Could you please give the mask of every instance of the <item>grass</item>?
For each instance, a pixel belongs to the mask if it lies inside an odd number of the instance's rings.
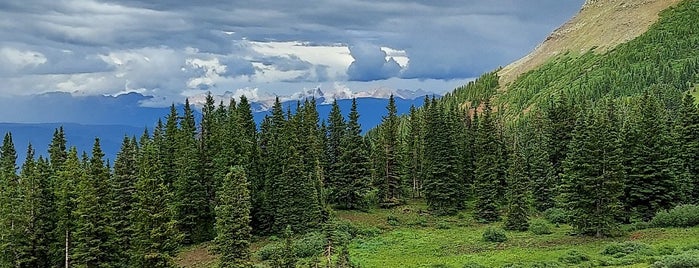
[[[356,224],[376,223],[383,228],[384,232],[376,237],[356,239],[350,246],[350,253],[353,261],[363,267],[431,267],[435,265],[443,265],[447,267],[460,267],[468,263],[477,263],[486,267],[498,267],[515,263],[529,266],[538,263],[557,261],[574,250],[587,256],[592,260],[586,262],[587,266],[596,266],[604,264],[611,267],[648,267],[658,257],[650,256],[630,256],[618,258],[601,254],[605,247],[615,242],[634,241],[650,244],[658,253],[662,249],[681,249],[690,245],[699,245],[699,228],[683,229],[649,229],[633,232],[623,237],[616,238],[598,239],[587,237],[571,236],[572,227],[565,225],[553,227],[551,235],[535,235],[530,232],[507,232],[508,241],[501,243],[491,243],[482,241],[482,233],[489,226],[476,223],[462,215],[462,222],[454,222],[460,217],[435,218],[410,212],[397,214],[400,208],[391,210],[376,210],[371,213],[347,212],[338,213],[340,217],[351,220],[359,220]],[[392,226],[382,223],[388,215],[396,215],[402,223],[398,226]],[[451,225],[447,228],[436,228],[446,222]],[[410,224],[416,221],[422,221],[422,225]]]
[[[699,227],[691,228],[655,228],[631,232],[622,237],[600,239],[570,235],[572,228],[567,225],[551,225],[551,235],[536,235],[531,232],[507,232],[508,241],[501,243],[483,242],[482,233],[490,226],[499,227],[500,223],[490,225],[477,223],[470,214],[463,213],[455,216],[439,217],[428,215],[424,201],[415,201],[407,205],[389,209],[375,209],[367,212],[353,211],[336,211],[336,217],[350,221],[356,228],[374,230],[375,235],[361,236],[353,240],[350,245],[350,254],[352,262],[364,268],[381,267],[438,267],[452,267],[459,268],[469,263],[476,263],[486,267],[502,267],[509,264],[518,264],[522,267],[530,267],[536,263],[557,263],[563,267],[595,267],[603,265],[609,267],[648,267],[664,255],[680,253],[693,247],[699,249]],[[176,261],[179,267],[203,268],[216,267],[216,256],[210,253],[208,243],[183,249]],[[653,255],[633,254],[622,256],[611,256],[602,254],[605,248],[613,244],[627,241],[632,241],[648,244],[652,249]],[[270,238],[255,238],[252,247],[253,252],[270,242]],[[590,260],[577,264],[564,264],[560,260],[569,260],[582,255]],[[257,267],[267,267],[266,264],[257,259],[252,259]]]

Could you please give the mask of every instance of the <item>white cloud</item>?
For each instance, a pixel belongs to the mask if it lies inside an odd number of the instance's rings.
[[[47,58],[41,53],[36,51],[26,50],[20,50],[15,48],[9,47],[0,48],[0,62],[2,62],[0,69],[5,68],[9,71],[18,71],[25,68],[29,68],[38,66],[47,62]]]

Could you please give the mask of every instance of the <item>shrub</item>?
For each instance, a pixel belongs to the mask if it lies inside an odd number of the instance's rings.
[[[612,256],[618,258],[628,255],[636,254],[648,256],[654,255],[655,253],[652,247],[646,244],[638,242],[630,241],[626,242],[608,244],[600,254]]]
[[[563,209],[559,208],[550,208],[545,211],[544,210],[544,215],[545,219],[552,223],[557,224],[561,224],[568,223],[569,221],[569,216],[568,212]]]
[[[649,222],[640,221],[638,222],[634,222],[630,224],[623,226],[622,230],[626,232],[632,232],[647,229],[651,227]]]
[[[484,241],[489,242],[503,242],[507,241],[507,237],[505,231],[499,228],[492,227],[488,227],[483,234],[483,237]]]
[[[448,222],[444,221],[441,221],[437,222],[436,228],[439,229],[450,229],[450,226]]]
[[[322,253],[326,244],[327,244],[327,240],[324,235],[318,232],[312,232],[305,235],[300,239],[294,241],[293,246],[295,255],[299,258],[305,258],[317,255]]]
[[[461,267],[464,268],[485,268],[487,267],[480,264],[474,262],[470,262],[465,264]]]
[[[580,264],[582,263],[590,260],[589,256],[581,252],[574,250],[570,250],[572,251],[569,251],[564,255],[559,258],[559,261],[565,264]]]
[[[532,222],[529,228],[531,232],[535,234],[536,235],[544,235],[551,234],[552,232],[550,227],[546,222],[540,221],[536,221]]]
[[[670,255],[662,257],[660,260],[655,262],[651,267],[654,268],[688,268],[699,267],[699,251],[689,251],[684,253],[676,255]]]
[[[327,242],[325,236],[317,232],[311,232],[298,239],[293,242],[294,255],[299,258],[305,258],[315,256],[322,253]],[[275,242],[266,245],[258,250],[257,253],[261,260],[272,260],[281,255],[284,247],[283,242]]]
[[[659,211],[650,222],[653,227],[691,227],[699,225],[699,205],[680,205],[668,211]]]
[[[393,215],[388,215],[387,218],[387,224],[388,224],[392,226],[396,226],[400,225],[400,221],[398,220],[397,216]]]

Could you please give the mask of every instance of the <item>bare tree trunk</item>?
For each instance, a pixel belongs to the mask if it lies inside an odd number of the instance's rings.
[[[69,268],[69,232],[70,231],[66,230],[65,235],[65,268]]]

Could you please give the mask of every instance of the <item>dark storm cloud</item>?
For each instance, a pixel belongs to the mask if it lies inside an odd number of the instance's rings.
[[[486,1],[460,0],[429,1],[425,0],[402,1],[395,0],[373,1],[366,0],[306,1],[253,0],[231,1],[153,0],[81,1],[25,0],[21,1],[0,1],[0,48],[7,48],[5,55],[24,65],[14,68],[0,68],[0,74],[16,76],[42,74],[60,74],[119,71],[103,79],[121,79],[133,84],[150,85],[157,77],[186,76],[193,72],[179,70],[187,57],[212,56],[228,67],[223,76],[252,76],[257,68],[252,63],[261,63],[282,71],[303,71],[293,81],[316,81],[330,79],[327,66],[315,65],[294,55],[276,56],[258,55],[245,45],[245,41],[299,41],[314,45],[341,44],[348,45],[354,61],[347,67],[346,79],[357,81],[384,79],[393,77],[427,79],[453,79],[473,77],[523,56],[556,27],[572,16],[585,0],[541,0],[537,1],[503,0]],[[123,62],[104,62],[104,56],[116,51],[145,53],[151,51],[157,55],[137,54],[147,59],[140,73],[130,72]],[[170,57],[182,57],[167,60],[166,73],[159,68],[152,77],[145,65],[165,52]],[[404,51],[410,61],[407,66],[401,66],[393,59],[387,59],[380,46]],[[169,78],[172,82],[158,83],[160,92],[167,90],[180,92],[185,85],[175,86],[191,77]]]

